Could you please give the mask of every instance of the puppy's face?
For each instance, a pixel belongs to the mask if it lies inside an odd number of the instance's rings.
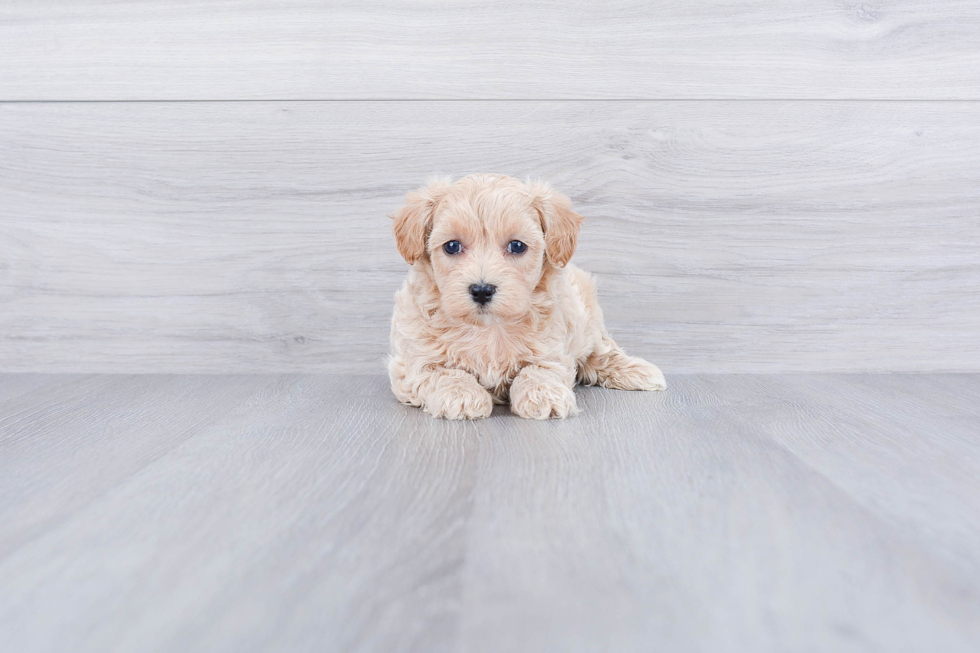
[[[574,251],[581,216],[572,212],[568,199],[541,184],[527,185],[512,178],[498,175],[471,175],[453,184],[437,180],[406,198],[406,206],[394,215],[394,229],[399,250],[409,263],[428,266],[439,294],[441,312],[454,319],[477,324],[519,320],[532,310],[532,296],[548,267],[563,267]]]
[[[493,318],[504,320],[518,319],[527,314],[531,306],[531,294],[542,276],[544,257],[544,236],[539,222],[529,202],[497,191],[470,198],[453,195],[444,199],[434,213],[432,227],[427,244],[427,252],[433,273],[433,278],[439,290],[443,312],[456,319],[488,321]]]

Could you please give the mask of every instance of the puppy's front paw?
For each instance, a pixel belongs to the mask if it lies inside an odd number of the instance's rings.
[[[435,417],[454,420],[463,419],[477,419],[486,418],[491,415],[493,404],[491,394],[484,388],[471,376],[465,377],[448,377],[441,379],[436,390],[427,397],[425,410]]]
[[[523,418],[543,420],[554,418],[565,418],[578,412],[574,392],[569,388],[537,370],[533,371],[526,367],[515,379],[510,390],[510,403],[512,412]]]

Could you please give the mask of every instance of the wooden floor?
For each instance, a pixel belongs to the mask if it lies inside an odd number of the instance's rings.
[[[980,375],[672,375],[666,394],[578,389],[583,415],[563,422],[525,422],[499,409],[490,420],[470,424],[441,422],[395,402],[381,376],[0,376],[0,650],[9,651],[648,651],[977,651],[980,641]]]

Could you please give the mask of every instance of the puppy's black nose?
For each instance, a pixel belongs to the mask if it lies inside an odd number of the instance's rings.
[[[496,290],[496,286],[488,284],[474,284],[469,287],[469,291],[474,301],[481,305],[485,305],[490,302]]]

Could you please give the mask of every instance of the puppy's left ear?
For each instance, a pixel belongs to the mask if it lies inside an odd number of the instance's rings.
[[[533,208],[538,212],[544,234],[547,260],[557,267],[564,267],[572,256],[576,248],[580,225],[584,218],[573,211],[571,202],[568,197],[554,190],[545,183],[529,183]]]
[[[451,180],[447,178],[429,179],[427,185],[407,194],[404,206],[390,216],[394,220],[393,229],[398,251],[409,264],[413,264],[425,257],[428,235],[431,230],[434,210],[439,201],[445,196],[451,185]]]

